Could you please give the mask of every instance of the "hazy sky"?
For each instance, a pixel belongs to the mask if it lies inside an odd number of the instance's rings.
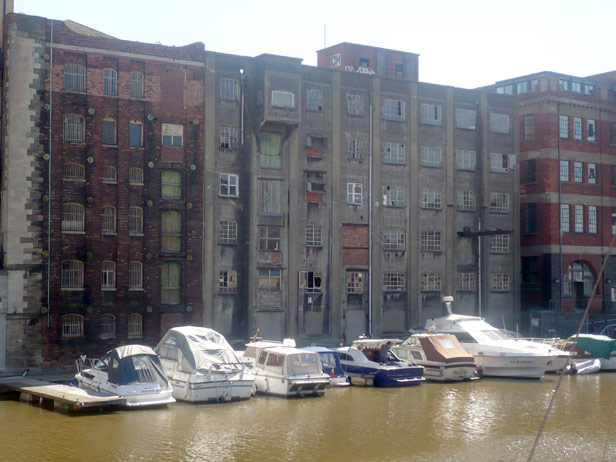
[[[419,53],[419,77],[421,81],[467,88],[473,88],[509,78],[547,70],[583,77],[616,69],[615,36],[616,0],[465,0],[371,0],[309,0],[215,1],[203,0],[14,0],[16,12],[58,19],[69,19],[121,39],[181,46],[195,42],[203,42],[207,50],[250,56],[268,53],[302,58],[305,65],[316,65],[316,50],[342,42],[351,42]]]

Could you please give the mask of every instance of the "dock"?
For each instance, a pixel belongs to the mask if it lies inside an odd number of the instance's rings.
[[[125,404],[125,399],[119,396],[87,390],[65,384],[51,382],[41,379],[17,376],[19,377],[6,377],[0,378],[0,392],[7,392],[19,393],[19,400],[47,409],[69,414],[100,412],[112,410],[116,407]]]

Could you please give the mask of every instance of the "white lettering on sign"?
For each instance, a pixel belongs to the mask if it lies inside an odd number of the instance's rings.
[[[364,73],[365,74],[374,75],[375,71],[372,69],[365,67],[361,67],[357,68],[357,70],[351,65],[346,65],[344,70],[350,72]]]

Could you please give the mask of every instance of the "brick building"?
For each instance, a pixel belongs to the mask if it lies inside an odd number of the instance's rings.
[[[598,279],[597,291],[591,302],[590,312],[596,314],[616,313],[616,253],[610,245],[616,230],[616,110],[613,88],[613,73],[586,78],[582,78],[550,72],[544,72],[495,83],[490,91],[517,96],[519,117],[521,235],[522,311],[546,311],[563,314],[579,312],[586,308]],[[605,271],[600,273],[607,257]]]
[[[7,301],[7,365],[71,363],[79,353],[95,354],[123,342],[154,344],[170,325],[207,325],[228,336],[247,337],[258,329],[265,338],[295,337],[299,343],[349,342],[362,333],[399,336],[443,312],[442,295],[454,295],[457,313],[479,313],[497,322],[517,320],[519,305],[519,190],[517,108],[513,96],[419,82],[417,54],[346,43],[318,51],[318,67],[302,66],[301,59],[269,55],[246,57],[206,51],[201,43],[178,48],[123,41],[71,22],[11,14],[6,17],[4,56],[1,232],[4,260],[0,278],[0,296]]]

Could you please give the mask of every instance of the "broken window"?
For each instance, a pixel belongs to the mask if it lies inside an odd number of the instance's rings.
[[[299,288],[305,290],[305,292],[313,293],[317,293],[322,291],[322,274],[310,271],[299,271]]]

